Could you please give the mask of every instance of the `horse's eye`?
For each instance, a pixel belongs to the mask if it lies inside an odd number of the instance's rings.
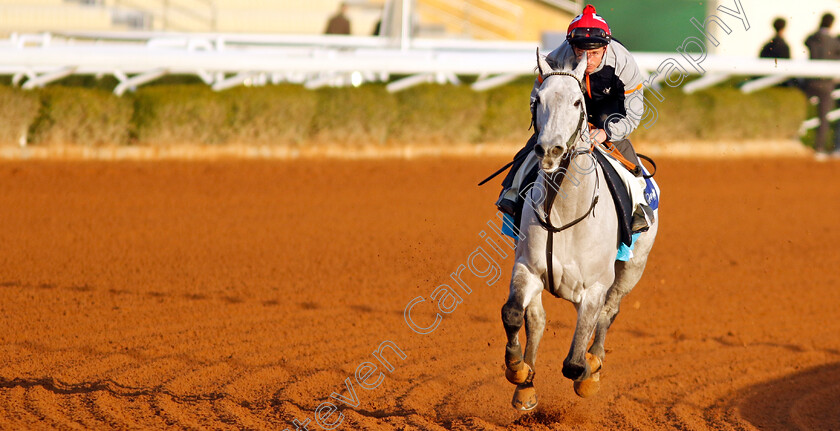
[[[580,107],[581,103],[580,99],[579,99],[575,101],[574,104],[575,107]]]

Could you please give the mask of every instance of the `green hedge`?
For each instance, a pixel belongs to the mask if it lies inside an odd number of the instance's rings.
[[[12,87],[0,86],[0,118],[2,118],[2,122],[0,122],[0,145],[5,146],[19,145],[22,138],[27,139],[28,132],[30,127],[38,116],[40,106],[38,98],[35,93],[25,91]]]
[[[664,100],[658,101],[651,95],[645,94],[656,110],[659,118],[652,125],[645,120],[631,136],[636,139],[657,142],[666,142],[675,140],[692,141],[783,139],[796,139],[800,125],[806,119],[807,101],[803,93],[797,89],[777,87],[767,89],[746,95],[736,88],[726,87],[712,88],[686,95],[681,89],[666,88],[661,91]]]
[[[134,94],[134,136],[139,144],[167,146],[181,144],[218,144],[225,143],[230,132],[230,108],[220,93],[216,93],[206,86],[172,85],[174,86],[153,86],[142,88]]]
[[[295,123],[309,124],[308,133],[303,139],[318,144],[339,144],[348,145],[371,144],[384,144],[388,136],[388,128],[394,121],[397,110],[396,100],[382,86],[367,86],[360,89],[348,88],[324,88],[311,93],[317,98],[316,107],[310,118],[295,117]],[[298,124],[288,123],[287,128],[298,127]]]
[[[526,139],[532,132],[528,131],[532,117],[528,108],[530,95],[533,86],[532,82],[512,84],[491,89],[487,93],[486,109],[481,121],[481,139],[488,142],[508,142]]]
[[[395,94],[398,108],[396,117],[390,128],[389,138],[394,142],[437,144],[450,143],[476,142],[482,139],[480,127],[483,114],[486,110],[486,95],[473,91],[467,86],[425,84]]]
[[[230,111],[230,128],[228,132],[228,142],[241,144],[262,145],[278,144],[285,145],[293,145],[303,143],[310,135],[310,123],[315,115],[318,103],[318,99],[315,93],[300,86],[282,85],[257,88],[253,87],[239,87],[220,93],[227,101]]]
[[[133,109],[130,99],[119,98],[112,93],[104,90],[94,89],[81,90],[76,88],[56,86],[40,90],[36,93],[40,99],[40,111],[29,128],[29,141],[36,145],[80,145],[84,146],[119,145],[128,143]]]
[[[325,144],[356,145],[436,144],[500,142],[524,142],[530,134],[528,103],[531,83],[520,81],[484,92],[475,92],[465,85],[420,85],[398,93],[388,93],[383,85],[367,85],[357,88],[328,88],[311,91],[296,85],[241,87],[216,93],[204,85],[158,85],[142,87],[136,93],[118,97],[103,89],[55,86],[32,92],[0,85],[0,111],[5,121],[0,126],[0,145],[17,145],[24,132],[30,144],[125,145],[167,146],[180,144],[311,145]],[[649,97],[657,111],[658,119],[651,127],[649,122],[639,127],[631,137],[649,142],[722,140],[795,139],[800,125],[807,115],[806,99],[799,90],[791,88],[772,88],[747,95],[732,87],[713,88],[688,95],[679,90],[666,87],[662,90],[663,102]]]

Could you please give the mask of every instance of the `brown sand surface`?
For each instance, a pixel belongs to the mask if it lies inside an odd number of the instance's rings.
[[[503,377],[504,334],[499,311],[506,298],[512,258],[500,259],[501,279],[490,285],[473,276],[463,278],[473,292],[427,336],[410,331],[404,320],[404,308],[415,296],[427,297],[457,269],[485,240],[479,235],[493,218],[497,185],[476,188],[475,183],[507,160],[451,158],[443,159],[356,161],[76,162],[0,161],[0,429],[294,429],[293,419],[316,431],[316,409],[327,401],[341,409],[329,415],[329,403],[320,410],[322,423],[342,421],[336,429],[454,430],[840,429],[840,163],[777,159],[726,161],[658,160],[662,191],[661,228],[644,278],[626,300],[609,336],[601,392],[589,399],[578,398],[560,371],[574,327],[572,304],[543,294],[549,323],[538,357],[536,381],[541,405],[525,415],[509,407],[513,388]],[[383,380],[374,388],[375,372],[362,389],[353,374],[365,361],[378,366]],[[381,356],[394,368],[389,372],[371,353],[388,340],[405,354],[404,360],[386,348]],[[435,316],[430,300],[415,307],[414,319],[430,323]],[[331,397],[356,398],[353,408]]]

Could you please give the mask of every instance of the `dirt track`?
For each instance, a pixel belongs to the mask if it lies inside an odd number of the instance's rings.
[[[308,428],[316,431],[315,409],[334,392],[350,397],[344,380],[353,381],[359,407],[343,409],[341,429],[840,429],[840,277],[837,270],[840,242],[840,162],[761,160],[718,163],[659,160],[662,197],[660,233],[644,278],[627,300],[611,332],[600,394],[579,400],[559,371],[570,341],[574,312],[570,303],[545,297],[549,325],[539,355],[536,382],[541,404],[534,413],[520,414],[508,406],[514,388],[503,377],[504,334],[498,312],[506,297],[511,258],[501,263],[502,279],[490,287],[477,278],[466,278],[474,292],[429,335],[412,333],[403,321],[403,309],[412,298],[430,295],[484,241],[479,235],[492,215],[497,186],[475,187],[475,183],[505,160],[449,159],[445,160],[332,162],[0,162],[0,429],[294,429],[290,421],[311,419]],[[355,383],[353,372],[387,339],[406,353],[404,361],[386,349],[385,357],[395,366],[378,387],[366,391]],[[416,319],[433,319],[428,303],[416,306]]]

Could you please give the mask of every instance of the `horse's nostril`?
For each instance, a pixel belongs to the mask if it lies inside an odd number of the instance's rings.
[[[544,157],[545,153],[545,149],[540,145],[536,145],[534,148],[534,151],[537,156],[537,157],[541,158]]]

